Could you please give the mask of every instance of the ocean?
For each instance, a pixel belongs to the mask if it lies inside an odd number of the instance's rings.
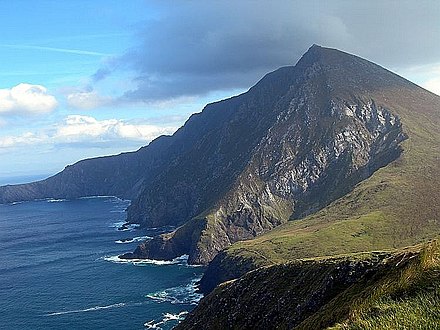
[[[113,197],[98,197],[70,200],[46,200],[0,205],[0,329],[170,329],[194,307],[202,296],[196,292],[196,284],[205,269],[187,265],[185,256],[167,262],[150,260],[127,262],[122,262],[116,255],[133,250],[140,241],[162,232],[169,231],[171,228],[156,228],[147,230],[131,227],[124,231],[117,230],[126,218],[125,210],[129,202]]]

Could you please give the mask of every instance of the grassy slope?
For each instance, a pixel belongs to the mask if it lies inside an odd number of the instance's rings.
[[[200,304],[177,329],[291,329],[438,329],[440,318],[440,253],[438,240],[392,251],[350,254],[331,257],[320,257],[296,260],[285,264],[263,267],[248,273],[238,279],[224,283],[202,300]]]
[[[440,253],[438,240],[427,244],[409,247],[397,253],[397,263],[391,262],[383,272],[371,278],[365,278],[342,292],[299,325],[297,329],[315,329],[326,328],[335,330],[340,329],[440,329]],[[411,255],[403,265],[399,264],[409,255]]]
[[[440,234],[440,98],[428,92],[423,92],[418,88],[399,93],[399,99],[395,99],[396,92],[391,90],[365,95],[400,116],[405,131],[409,137],[402,145],[404,152],[399,159],[374,173],[370,178],[358,184],[352,192],[315,214],[301,220],[293,221],[255,239],[234,244],[226,252],[232,257],[250,258],[258,266],[282,262],[299,258],[403,247],[423,241]]]

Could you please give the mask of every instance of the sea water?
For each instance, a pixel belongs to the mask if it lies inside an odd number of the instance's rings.
[[[204,268],[187,266],[186,255],[171,261],[137,260],[129,262],[121,260],[116,256],[133,249],[142,241],[171,228],[140,229],[132,226],[123,231],[117,230],[126,219],[125,210],[130,202],[113,197],[99,197],[70,200],[47,200],[0,205],[0,329],[170,329],[180,321],[197,303],[201,297],[196,291],[196,283],[202,274]]]

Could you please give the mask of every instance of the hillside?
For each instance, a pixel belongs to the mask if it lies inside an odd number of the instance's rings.
[[[400,117],[403,129],[409,138],[400,144],[403,150],[399,158],[375,172],[371,177],[356,185],[352,191],[323,209],[305,218],[293,221],[255,239],[237,243],[223,252],[213,261],[202,282],[208,292],[218,283],[240,276],[245,272],[260,266],[308,257],[402,247],[420,242],[434,237],[440,233],[440,129],[440,97],[414,86],[408,89],[394,88],[382,89],[370,94],[376,103],[390,109]]]
[[[61,172],[44,180],[26,184],[0,186],[0,203],[7,203],[48,198],[74,198],[90,196],[108,195],[129,199],[136,198],[141,185],[146,182],[159,171],[168,156],[163,150],[170,150],[169,137],[163,136],[153,141],[149,146],[141,148],[136,152],[129,152],[113,156],[101,157],[83,160],[68,166]]]
[[[273,266],[263,267],[248,273],[240,278],[223,284],[202,300],[198,306],[176,329],[348,329],[439,329],[440,301],[440,253],[438,241],[428,243],[395,251],[363,253],[330,257],[303,259]]]
[[[205,328],[254,328],[257,323],[263,328],[277,324],[281,328],[323,328],[332,326],[338,329],[375,328],[395,319],[426,320],[434,324],[432,312],[423,306],[429,303],[438,311],[438,243],[425,243],[440,236],[440,97],[369,61],[337,50],[313,45],[294,66],[284,67],[266,75],[246,93],[207,105],[202,112],[194,115],[172,136],[162,136],[136,152],[81,161],[49,179],[29,184],[0,187],[0,202],[5,203],[42,198],[72,198],[96,195],[115,195],[133,200],[128,211],[128,221],[146,227],[177,226],[173,232],[160,235],[139,245],[135,251],[125,254],[122,258],[171,259],[188,253],[190,264],[209,264],[200,284],[201,290],[208,295],[180,327],[184,329],[199,328],[202,321]],[[425,245],[402,249],[420,243]]]

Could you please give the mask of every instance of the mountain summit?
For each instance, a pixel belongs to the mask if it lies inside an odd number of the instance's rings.
[[[189,253],[189,262],[203,264],[210,262],[220,251],[235,242],[254,238],[276,228],[304,223],[310,214],[321,214],[339,202],[334,202],[352,191],[361,191],[344,208],[325,218],[312,236],[331,222],[372,215],[407,226],[417,216],[417,223],[425,225],[426,231],[416,226],[410,230],[386,233],[397,237],[382,243],[386,246],[396,246],[426,238],[439,231],[438,216],[440,209],[438,200],[439,120],[440,98],[383,68],[362,58],[333,49],[313,45],[294,66],[283,67],[267,75],[245,93],[225,100],[207,105],[201,113],[193,115],[172,137],[160,137],[137,152],[82,161],[46,180],[34,183],[0,188],[0,202],[9,202],[47,197],[66,198],[95,195],[113,195],[133,199],[128,211],[128,221],[147,227],[170,225],[178,227],[174,232],[162,235],[142,244],[125,258],[145,258],[168,259]],[[368,238],[363,233],[370,229],[353,225],[359,232],[346,231],[349,242],[348,250],[363,249],[365,245],[351,242],[368,239],[371,247],[375,246],[377,230]],[[283,250],[283,244],[274,240],[263,243],[272,247],[272,251]],[[429,202],[430,208],[419,209]]]

